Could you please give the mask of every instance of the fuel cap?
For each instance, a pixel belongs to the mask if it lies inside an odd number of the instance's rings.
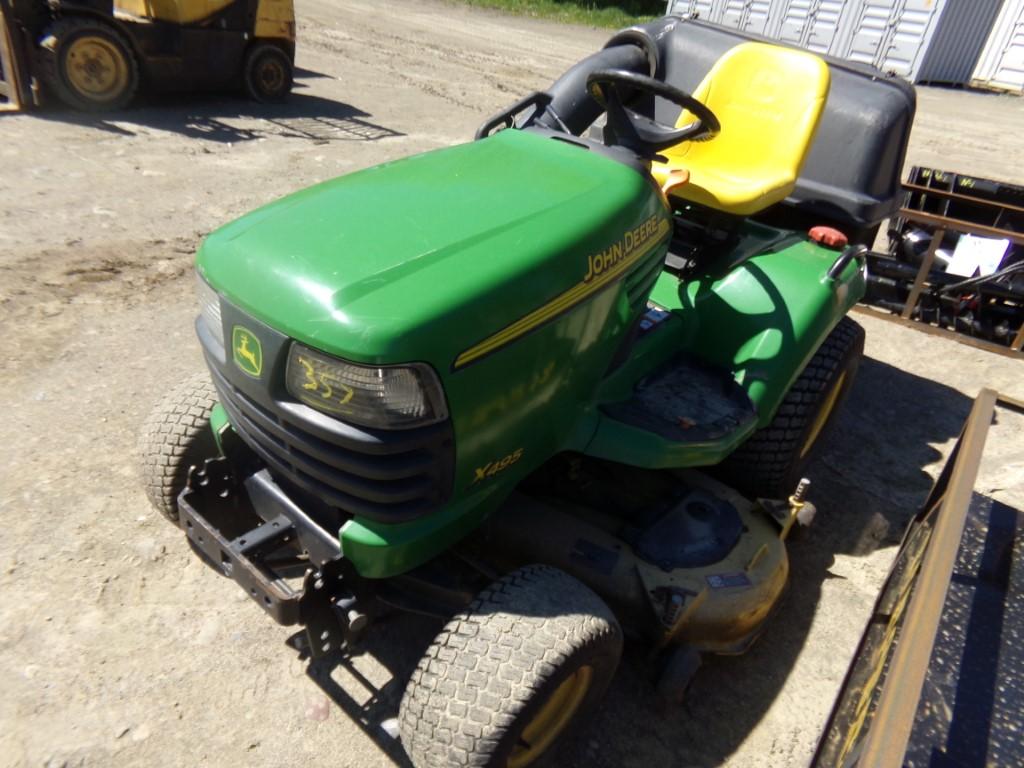
[[[844,248],[848,245],[848,239],[846,235],[837,229],[822,225],[811,228],[808,233],[810,239],[824,246],[838,250]]]

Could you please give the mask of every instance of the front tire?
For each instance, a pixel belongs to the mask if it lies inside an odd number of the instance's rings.
[[[287,54],[276,45],[264,43],[253,46],[247,54],[243,68],[244,87],[249,97],[259,102],[283,102],[291,91],[293,81],[293,65]]]
[[[861,325],[844,316],[822,344],[790,389],[769,425],[757,431],[719,466],[719,474],[728,482],[753,497],[770,498],[785,498],[793,492],[812,453],[834,422],[834,416],[845,400],[856,374],[863,352],[865,334]]]
[[[144,424],[140,437],[141,472],[147,496],[155,508],[170,521],[177,525],[179,521],[177,498],[186,485],[189,469],[194,465],[201,465],[205,459],[217,456],[219,452],[210,424],[210,413],[219,398],[206,371],[193,375],[174,388],[157,404]]]
[[[622,651],[622,632],[613,614],[601,599],[578,580],[550,566],[532,565],[511,572],[483,591],[465,612],[452,619],[432,644],[411,677],[399,709],[400,738],[416,768],[443,768],[470,766],[477,768],[521,768],[538,763],[567,729],[597,707],[614,674]]]
[[[127,39],[111,25],[92,18],[71,16],[59,19],[46,32],[39,48],[41,75],[49,88],[60,100],[70,107],[85,111],[119,110],[130,102],[138,88],[139,74],[136,58]]]

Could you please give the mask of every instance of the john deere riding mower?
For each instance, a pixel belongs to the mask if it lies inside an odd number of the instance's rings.
[[[282,100],[291,89],[295,44],[294,0],[53,0],[13,0],[13,17],[28,45],[31,71],[59,100],[76,109],[92,111],[121,108],[130,102],[142,81],[157,89],[192,90],[241,86],[252,98],[263,101]]]
[[[210,370],[169,394],[146,426],[144,468],[150,497],[203,558],[233,579],[279,622],[303,626],[301,645],[312,657],[350,647],[389,609],[409,610],[449,620],[409,681],[399,712],[400,737],[415,766],[526,766],[540,758],[567,727],[598,703],[617,666],[624,634],[647,640],[659,654],[661,692],[672,699],[682,691],[704,653],[740,654],[758,637],[787,583],[786,535],[812,512],[798,485],[801,472],[852,381],[862,351],[863,331],[844,315],[865,290],[860,245],[898,203],[899,175],[914,108],[913,90],[876,72],[671,18],[623,32],[552,85],[486,122],[473,142],[375,167],[298,192],[228,224],[207,238],[197,257],[200,312],[195,326]]]

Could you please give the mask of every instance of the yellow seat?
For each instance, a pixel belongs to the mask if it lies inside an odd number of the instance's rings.
[[[662,152],[669,162],[653,164],[652,174],[663,185],[671,172],[689,171],[689,181],[671,189],[671,195],[714,209],[746,217],[786,198],[792,191],[815,134],[829,88],[829,68],[821,58],[804,51],[752,42],[737,45],[721,57],[692,95],[711,109],[721,122],[721,133],[707,141],[683,142]],[[696,119],[684,109],[676,126],[689,125]]]

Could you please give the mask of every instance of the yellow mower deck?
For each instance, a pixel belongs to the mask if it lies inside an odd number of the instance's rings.
[[[695,567],[673,567],[647,559],[623,538],[618,522],[590,508],[541,500],[518,492],[486,525],[482,544],[490,557],[506,567],[537,561],[549,563],[573,575],[600,595],[634,633],[648,637],[658,649],[681,644],[702,653],[743,654],[757,638],[780,600],[788,581],[789,567],[785,541],[795,523],[813,514],[813,507],[794,497],[787,502],[763,501],[751,502],[723,484],[695,470],[675,473],[688,488],[704,491],[734,506],[744,530],[734,546],[718,561]],[[538,530],[546,531],[543,537],[536,536]]]

